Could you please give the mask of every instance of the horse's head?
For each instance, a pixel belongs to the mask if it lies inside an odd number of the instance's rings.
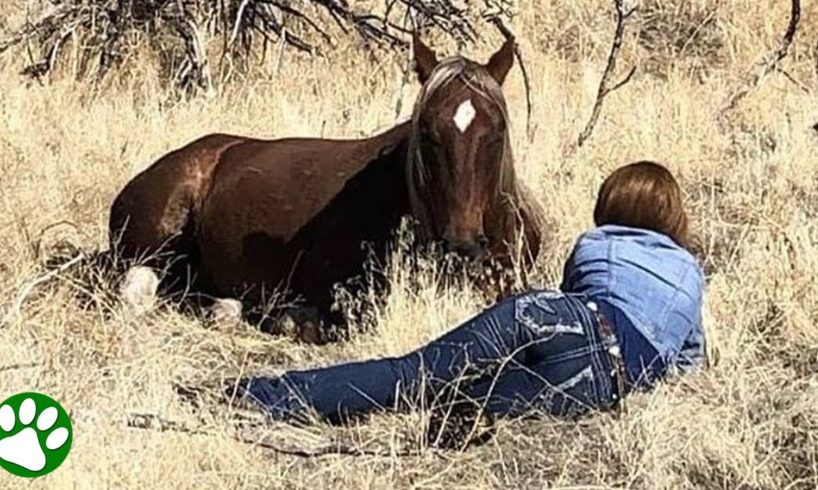
[[[417,74],[423,85],[414,108],[412,135],[409,147],[409,182],[413,211],[430,238],[442,240],[447,249],[473,259],[483,259],[490,250],[492,237],[486,226],[492,207],[499,206],[504,184],[513,184],[514,179],[509,142],[507,109],[501,86],[513,63],[514,41],[510,38],[484,65],[461,57],[452,57],[439,62],[435,53],[415,36],[414,47]]]

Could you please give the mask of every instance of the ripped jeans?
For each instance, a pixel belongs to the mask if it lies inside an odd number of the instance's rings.
[[[439,393],[454,386],[459,394],[482,405],[483,412],[495,415],[522,415],[531,410],[537,410],[560,416],[585,413],[589,410],[610,408],[616,404],[620,395],[612,377],[612,361],[609,354],[610,342],[601,335],[597,319],[584,297],[539,289],[507,298],[430,343],[404,356],[349,363],[315,369],[288,372],[277,378],[261,377],[246,379],[239,383],[240,393],[263,408],[275,419],[304,419],[308,412],[330,422],[343,422],[347,417],[382,409],[394,409],[406,404],[431,404]]]

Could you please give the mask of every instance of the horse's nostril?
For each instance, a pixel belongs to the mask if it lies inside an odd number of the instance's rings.
[[[478,236],[476,242],[478,246],[482,249],[487,249],[489,245],[489,241],[487,237],[483,235],[479,235],[481,236]]]

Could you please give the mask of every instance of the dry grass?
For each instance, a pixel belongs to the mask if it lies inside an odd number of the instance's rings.
[[[622,417],[605,414],[570,423],[547,419],[501,422],[495,439],[480,447],[442,454],[423,448],[418,415],[380,416],[351,428],[269,426],[268,437],[280,443],[316,447],[336,442],[387,449],[383,456],[326,456],[315,460],[280,455],[231,440],[227,423],[232,414],[213,403],[196,412],[180,402],[172,383],[197,383],[260,368],[274,373],[286,368],[406,352],[481,308],[472,291],[443,286],[432,272],[423,273],[420,292],[411,293],[405,271],[392,270],[394,292],[374,313],[378,328],[347,343],[321,348],[303,346],[255,332],[250,326],[212,328],[163,308],[144,318],[131,317],[97,291],[98,300],[83,304],[74,298],[80,285],[64,277],[37,290],[22,306],[21,317],[0,329],[0,397],[31,389],[52,395],[75,415],[74,448],[63,466],[31,488],[540,488],[544,487],[717,488],[818,488],[818,156],[818,137],[809,127],[818,120],[817,100],[777,73],[741,104],[730,125],[719,127],[712,113],[743,70],[777,42],[786,23],[788,2],[700,0],[690,12],[715,12],[716,45],[695,44],[695,60],[671,46],[661,56],[674,56],[661,78],[643,74],[609,98],[594,136],[579,152],[568,151],[589,112],[611,32],[610,4],[602,0],[560,1],[540,0],[524,7],[515,25],[534,80],[534,141],[524,141],[525,107],[521,77],[516,71],[505,86],[516,128],[515,149],[519,167],[555,221],[554,242],[538,268],[542,282],[553,286],[574,237],[589,226],[594,193],[608,171],[630,160],[650,158],[666,162],[682,181],[694,219],[708,279],[706,323],[714,365],[709,371],[630,399]],[[85,86],[58,77],[45,87],[25,83],[15,74],[26,60],[5,58],[0,77],[0,296],[3,305],[42,270],[43,250],[63,239],[89,249],[104,246],[108,206],[119,187],[158,156],[206,132],[225,131],[257,136],[370,134],[393,124],[399,97],[405,118],[418,86],[401,91],[400,60],[387,56],[373,57],[352,46],[337,51],[333,60],[306,61],[286,54],[279,73],[261,73],[232,83],[211,98],[175,104],[157,80],[150,59],[139,64],[141,71],[91,93]],[[786,70],[812,90],[818,89],[810,56],[818,10],[810,3]],[[212,436],[129,429],[122,423],[125,413],[152,413],[193,424],[202,420]],[[624,47],[622,66],[660,59],[633,35]],[[22,2],[15,2],[0,26],[19,21]],[[718,60],[703,78],[693,72],[705,59]],[[0,488],[18,488],[20,480],[0,474]],[[420,449],[418,457],[398,457],[389,449]],[[483,59],[489,47],[468,53]],[[671,33],[650,39],[678,39]]]

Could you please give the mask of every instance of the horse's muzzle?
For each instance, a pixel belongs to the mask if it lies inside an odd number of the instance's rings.
[[[477,237],[474,241],[467,242],[449,239],[444,239],[443,243],[446,252],[457,255],[469,261],[478,262],[488,258],[489,242],[486,237],[481,235]]]

